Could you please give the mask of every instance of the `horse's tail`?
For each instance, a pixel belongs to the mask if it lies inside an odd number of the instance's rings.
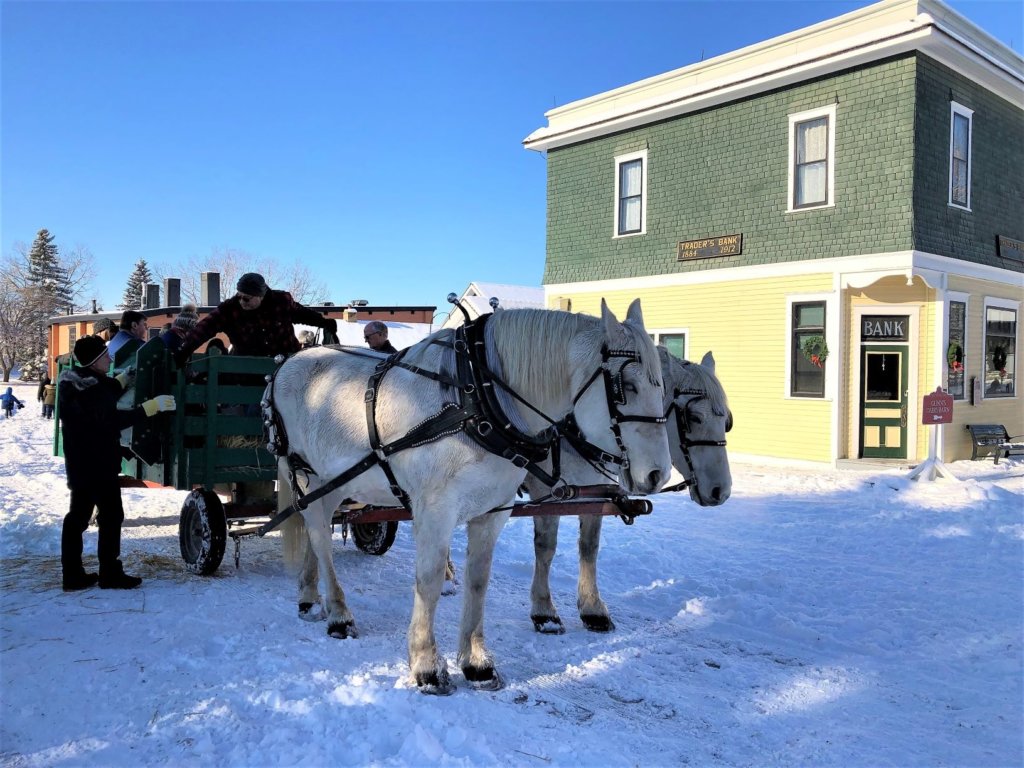
[[[279,526],[282,533],[282,555],[287,566],[297,570],[302,564],[308,544],[308,538],[304,518],[301,513],[294,513]],[[278,462],[278,511],[285,509],[292,504],[294,498],[288,468],[287,459],[281,458]]]

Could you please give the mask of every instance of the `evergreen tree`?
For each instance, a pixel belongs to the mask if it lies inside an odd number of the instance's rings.
[[[123,310],[139,310],[142,306],[144,285],[153,282],[153,278],[145,260],[138,260],[130,276],[121,301],[117,308]]]
[[[58,248],[54,243],[54,237],[45,229],[40,229],[28,253],[28,264],[24,287],[24,297],[30,311],[33,334],[30,342],[21,359],[45,359],[47,346],[46,331],[50,318],[73,310],[73,294],[68,273],[61,265]]]

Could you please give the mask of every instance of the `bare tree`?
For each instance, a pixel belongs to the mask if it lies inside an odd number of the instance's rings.
[[[242,250],[231,248],[216,248],[206,257],[193,256],[181,263],[156,265],[156,272],[166,276],[178,276],[181,280],[182,300],[201,304],[201,272],[219,272],[223,295],[231,295],[239,277],[246,272],[258,272],[264,277],[271,288],[288,291],[298,302],[306,304],[319,304],[329,299],[325,283],[315,278],[307,267],[297,264],[282,266],[273,259],[265,257],[257,258]]]
[[[3,259],[3,265],[0,269],[0,367],[3,382],[9,382],[12,370],[29,354],[36,336],[35,308],[31,302],[26,300],[25,294],[11,277],[11,270],[17,260],[9,255]]]

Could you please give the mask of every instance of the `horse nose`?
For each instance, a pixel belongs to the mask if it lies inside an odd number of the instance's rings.
[[[649,473],[647,480],[648,480],[648,488],[652,490],[659,488],[661,484],[662,474],[661,470],[654,470]]]

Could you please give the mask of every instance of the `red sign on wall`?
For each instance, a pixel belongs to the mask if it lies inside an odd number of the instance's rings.
[[[953,414],[953,397],[943,392],[939,387],[935,392],[925,395],[922,406],[922,423],[926,425],[951,423]]]

